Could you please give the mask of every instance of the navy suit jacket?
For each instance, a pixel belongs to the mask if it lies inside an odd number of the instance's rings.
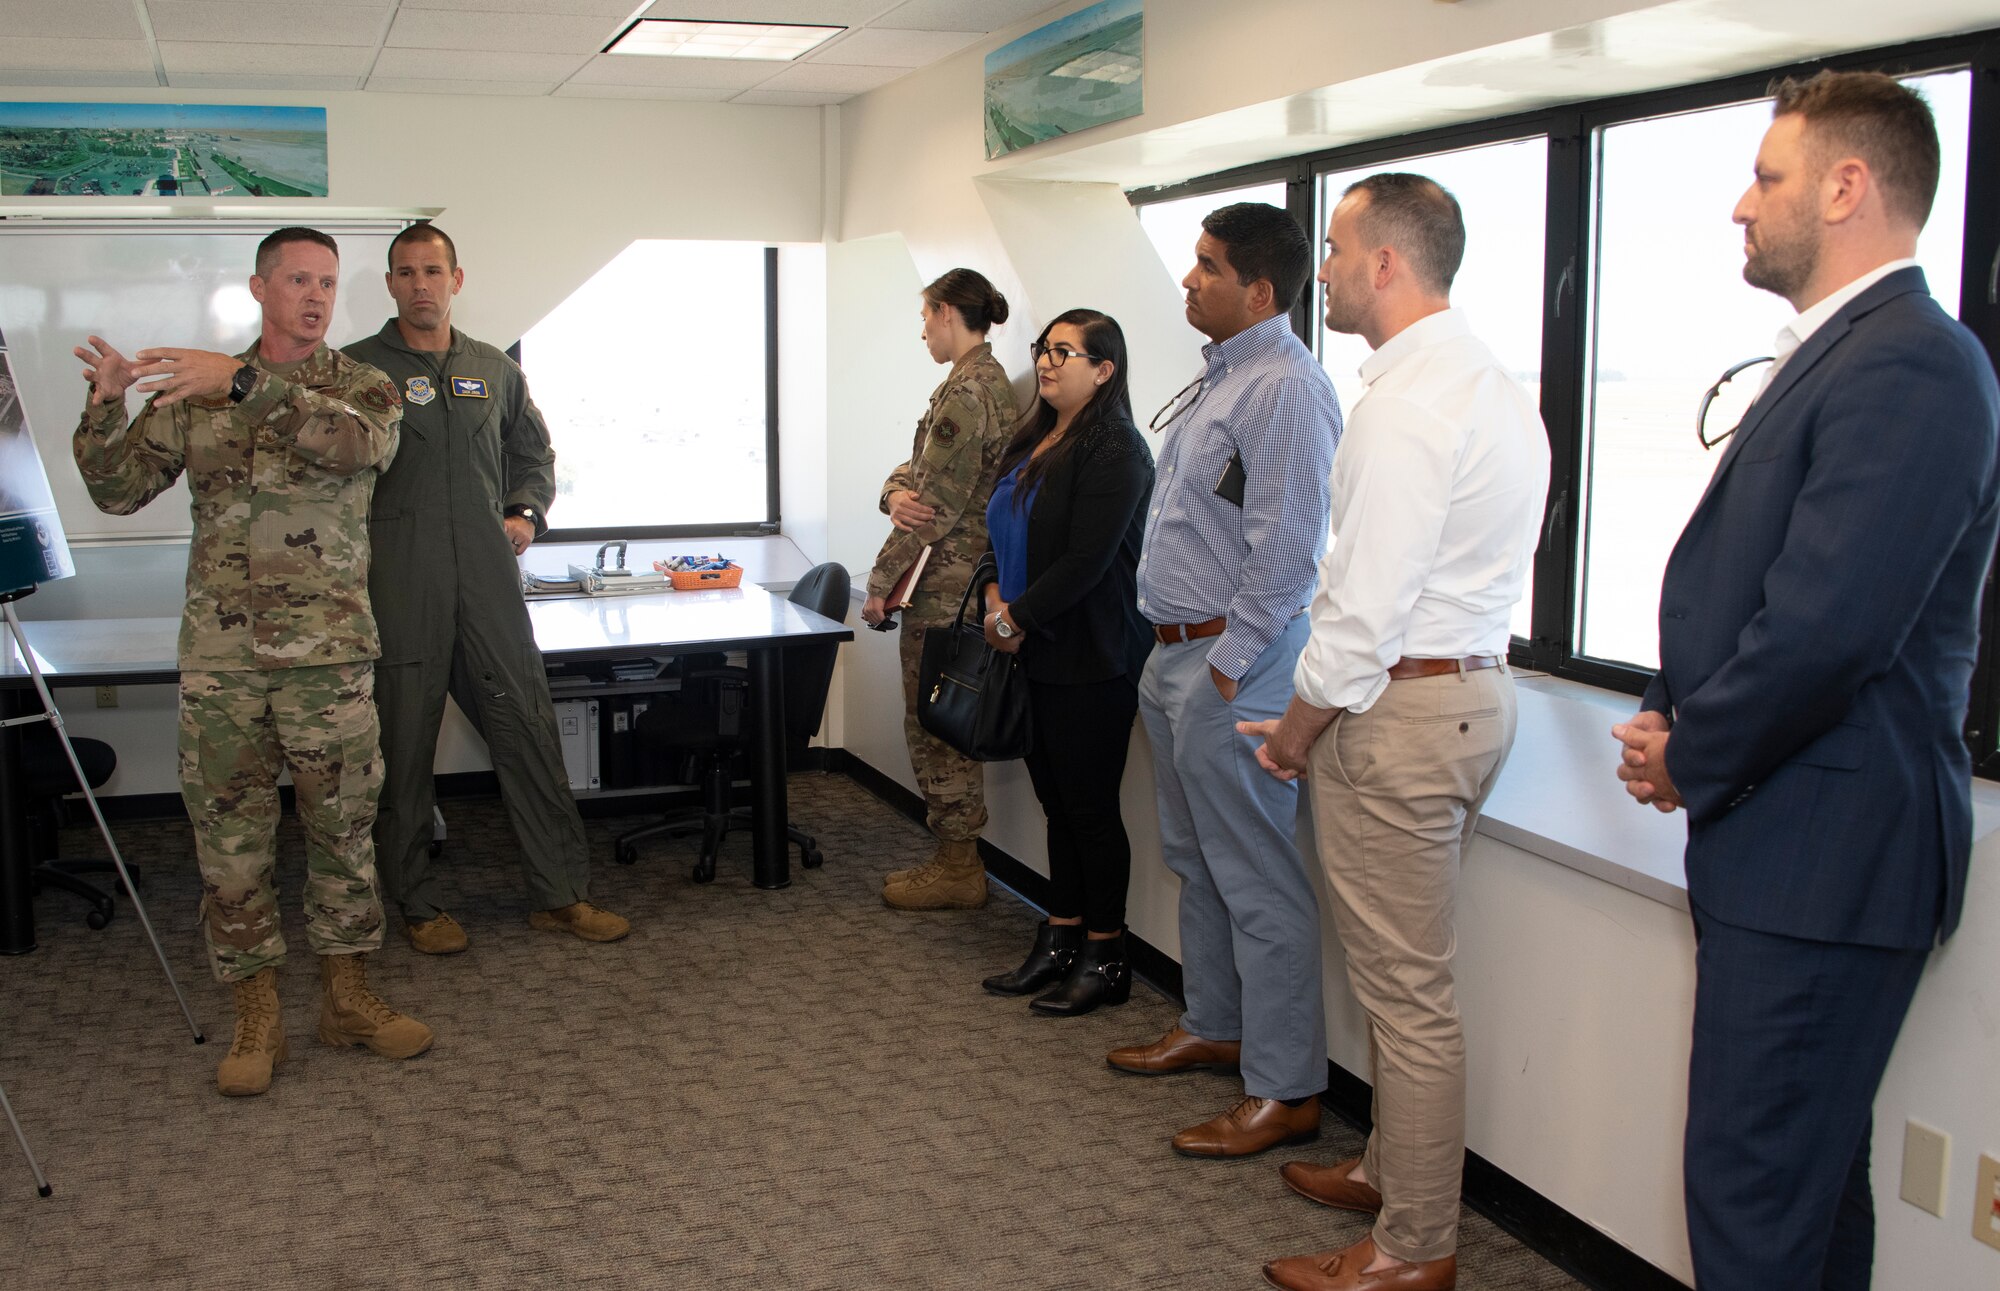
[[[1660,590],[1660,669],[1642,704],[1673,719],[1665,761],[1688,812],[1687,876],[1690,898],[1706,914],[1739,927],[1814,940],[1921,949],[1956,928],[1970,851],[1970,758],[1961,734],[1977,648],[1980,595],[2000,520],[2000,402],[1992,364],[1971,334],[1935,304],[1919,268],[1894,271],[1849,302],[1797,349],[1746,415],[1671,555]]]

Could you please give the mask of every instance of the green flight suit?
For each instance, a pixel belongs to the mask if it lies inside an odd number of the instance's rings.
[[[533,506],[538,535],[554,493],[554,451],[519,368],[500,350],[453,330],[448,352],[411,350],[391,318],[377,335],[346,346],[344,352],[384,371],[405,396],[402,444],[393,467],[377,483],[370,523],[373,558],[368,586],[383,644],[375,681],[386,775],[373,837],[385,889],[409,922],[440,914],[440,890],[429,856],[435,795],[432,765],[448,692],[485,740],[519,849],[523,876],[536,909],[554,909],[587,898],[589,861],[586,835],[568,784],[546,677],[521,591],[518,565],[502,525],[506,507]]]

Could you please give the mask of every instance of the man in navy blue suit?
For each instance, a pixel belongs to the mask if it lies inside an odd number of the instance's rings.
[[[1961,734],[1978,643],[1977,606],[2000,524],[2000,403],[1991,362],[1974,338],[1934,303],[1913,255],[1937,185],[1940,149],[1927,105],[1885,75],[1827,72],[1777,87],[1774,118],[1733,218],[1745,228],[1745,281],[1786,298],[1801,313],[1778,337],[1777,359],[1674,548],[1661,585],[1660,668],[1635,718],[1613,730],[1624,746],[1619,774],[1637,801],[1688,813],[1687,882],[1697,941],[1697,979],[1684,1166],[1696,1284],[1704,1291],[1867,1288],[1874,1250],[1869,1158],[1872,1101],[1931,946],[1957,926],[1970,850],[1970,759]]]

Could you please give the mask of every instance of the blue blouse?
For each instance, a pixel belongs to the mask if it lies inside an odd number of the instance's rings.
[[[1001,600],[1011,602],[1026,590],[1026,569],[1029,520],[1040,480],[1021,499],[1018,508],[1015,503],[1019,477],[1027,464],[1026,460],[998,481],[991,496],[987,512],[990,539],[997,562]]]

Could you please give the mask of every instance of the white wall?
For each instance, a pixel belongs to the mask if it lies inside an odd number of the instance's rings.
[[[865,568],[887,528],[874,503],[884,473],[908,453],[910,425],[939,374],[923,365],[912,319],[918,286],[957,263],[982,270],[1011,297],[1021,315],[993,338],[1011,373],[1025,372],[1024,342],[1044,318],[1083,303],[1118,316],[1132,341],[1134,400],[1141,422],[1193,373],[1198,339],[1182,322],[1174,283],[1186,265],[1162,265],[1143,242],[1119,185],[1189,177],[1217,168],[1211,159],[1284,156],[1340,137],[1352,118],[1386,123],[1380,135],[1533,103],[1702,79],[1828,50],[1967,28],[1982,19],[1959,0],[1918,0],[1890,11],[1854,0],[1685,0],[1665,6],[1586,0],[1385,5],[1364,0],[1275,0],[1221,7],[1195,0],[1148,0],[1146,114],[992,164],[983,159],[979,60],[1020,28],[842,106],[837,213],[828,249],[831,548],[854,568]],[[1459,973],[1472,1065],[1468,1146],[1649,1261],[1690,1279],[1679,1169],[1693,979],[1692,936],[1684,911],[1483,835],[1469,850],[1461,890]],[[1983,1074],[2000,1068],[2000,1015],[1977,983],[2000,977],[2000,898],[1990,877],[1995,839],[1981,841],[1965,931],[1933,965],[1881,1095],[1875,1160],[1881,1238],[1875,1285],[1889,1291],[2000,1285],[2000,1257],[1969,1238],[1972,1158],[2000,1147],[2000,1109]],[[841,678],[848,749],[910,785],[893,641],[862,633]],[[1129,924],[1151,943],[1175,951],[1176,882],[1160,862],[1146,741],[1138,735],[1124,799],[1136,850]],[[1896,1200],[1903,1116],[1944,1127],[1956,1140],[1949,1216],[1939,1221]],[[989,769],[992,840],[1045,872],[1040,813],[1016,767]],[[1366,1075],[1367,1038],[1329,934],[1325,988],[1333,1059]],[[1611,765],[1600,749],[1532,748],[1518,745],[1509,777],[1533,778],[1568,765]],[[1558,799],[1572,789],[1559,778],[1536,781]],[[1396,102],[1360,88],[1393,81]]]

